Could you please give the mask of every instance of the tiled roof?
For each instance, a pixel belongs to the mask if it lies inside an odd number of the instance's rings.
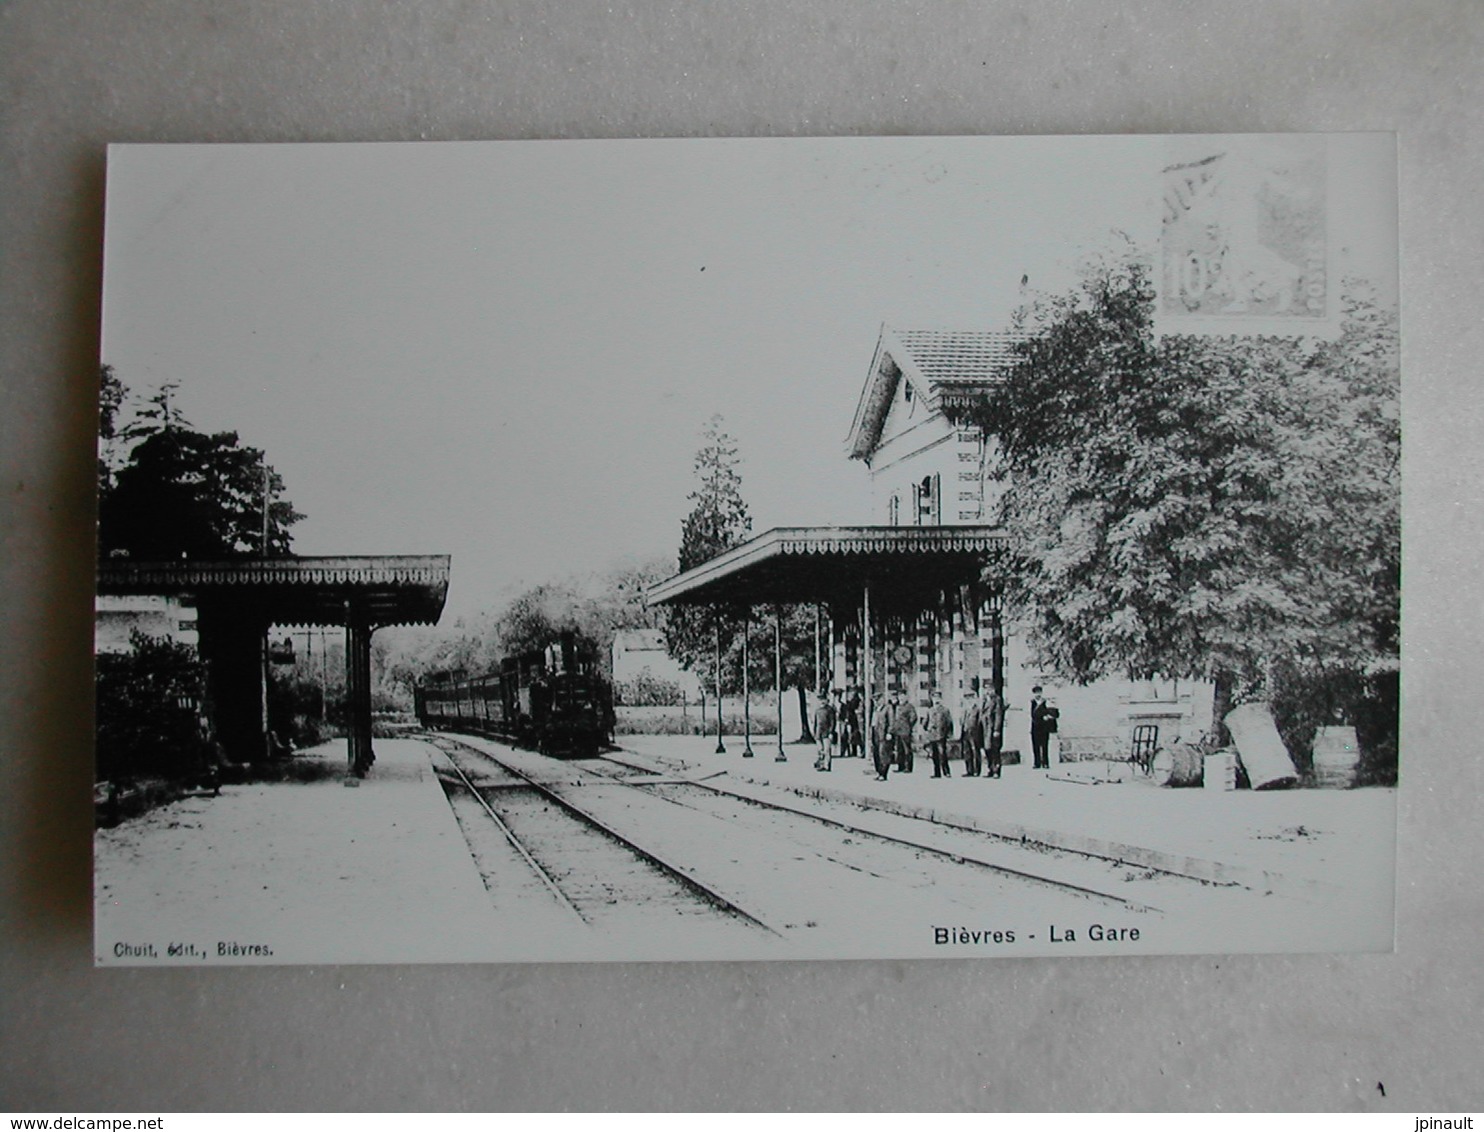
[[[916,384],[933,412],[960,411],[988,388],[1003,382],[1017,361],[1015,346],[1024,336],[1005,330],[899,329],[883,325],[871,366],[845,446],[852,459],[867,459],[878,443],[890,403],[904,374]]]
[[[1014,346],[1021,339],[1015,333],[1003,331],[921,330],[894,329],[894,334],[924,377],[933,382],[958,383],[980,383],[998,381],[1016,361]]]

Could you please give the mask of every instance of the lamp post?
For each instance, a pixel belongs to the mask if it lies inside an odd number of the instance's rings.
[[[1005,684],[1004,673],[1004,649],[1003,600],[1001,594],[997,591],[990,595],[987,603],[990,633],[991,655],[991,685],[995,695],[1003,700]]]
[[[751,606],[747,605],[744,612],[744,631],[742,645],[742,684],[744,727],[744,758],[753,758],[755,754],[750,743],[750,685],[749,681],[750,645],[750,626]]]

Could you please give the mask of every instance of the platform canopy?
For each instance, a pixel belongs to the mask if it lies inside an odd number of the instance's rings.
[[[845,605],[859,603],[866,585],[879,605],[926,606],[944,590],[977,582],[986,561],[1003,550],[1006,538],[1003,528],[986,526],[907,527],[872,526],[836,527],[777,527],[709,561],[649,588],[645,598],[650,605],[672,604],[753,606],[770,604],[819,603]]]
[[[271,660],[265,633],[270,626],[344,626],[346,635],[347,745],[351,772],[364,776],[373,764],[370,641],[376,628],[437,622],[447,595],[451,561],[449,555],[262,558],[162,561],[108,560],[99,564],[97,587],[99,595],[188,595],[199,616],[199,650],[207,665],[215,730],[229,757],[242,763],[272,756],[274,749],[268,714],[268,672]]]
[[[229,599],[241,612],[256,614],[268,623],[291,626],[347,624],[347,608],[353,609],[356,618],[374,627],[436,623],[442,611],[449,583],[450,557],[446,555],[338,556],[149,562],[109,559],[98,566],[98,593],[112,595],[187,593]]]

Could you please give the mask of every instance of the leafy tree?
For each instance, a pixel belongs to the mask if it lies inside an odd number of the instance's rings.
[[[683,523],[677,564],[681,573],[705,563],[746,540],[752,529],[751,516],[741,492],[740,458],[735,440],[725,431],[723,418],[717,414],[708,422],[693,464],[697,486],[687,497],[694,505]],[[724,651],[730,646],[738,616],[734,612],[676,605],[667,610],[665,629],[668,650],[686,669],[697,673],[709,688],[716,683],[716,642],[719,634]]]
[[[723,418],[718,414],[711,418],[703,432],[703,444],[694,458],[693,467],[699,485],[686,497],[695,504],[683,524],[679,561],[681,572],[703,564],[744,541],[751,534],[752,522],[748,507],[741,493],[740,458],[735,440],[725,431]]]
[[[688,496],[694,505],[683,524],[678,563],[681,572],[702,564],[747,540],[752,530],[751,515],[741,491],[740,459],[735,441],[725,430],[719,414],[709,421],[693,465],[698,485]],[[736,694],[741,690],[743,610],[678,607],[669,608],[665,625],[668,650],[710,688],[716,686],[717,636],[721,638],[721,683],[724,691]],[[783,685],[797,690],[804,741],[813,741],[808,718],[806,693],[814,684],[814,610],[812,606],[784,606],[782,639]],[[770,688],[776,677],[771,609],[756,611],[749,637],[748,681],[753,691]]]
[[[1003,517],[1013,552],[990,578],[1002,586],[1040,663],[1079,683],[1110,674],[1206,675],[1217,681],[1219,708],[1234,694],[1261,693],[1282,700],[1282,689],[1395,669],[1399,591],[1399,379],[1396,319],[1359,284],[1348,285],[1343,332],[1333,343],[1283,338],[1222,339],[1152,334],[1153,291],[1144,265],[1132,259],[1092,271],[1076,294],[1042,300],[1021,315],[1028,334],[1010,378],[970,416],[999,440],[1001,471],[1008,480]]]
[[[119,460],[118,455],[118,418],[128,393],[127,388],[117,376],[112,365],[103,365],[100,370],[99,407],[99,441],[97,459],[98,490],[100,501],[111,491]]]
[[[607,647],[616,631],[662,628],[663,612],[646,604],[645,594],[650,587],[671,575],[669,559],[656,556],[619,562],[593,578],[585,588],[588,593],[583,602],[583,615],[589,623],[599,626]]]
[[[100,428],[100,553],[143,559],[208,558],[289,554],[291,543],[289,528],[303,517],[284,496],[284,483],[259,449],[242,446],[235,431],[206,434],[191,429],[172,402],[173,385],[163,386],[123,429],[116,422],[127,391],[106,365],[102,373]],[[119,441],[133,441],[126,463],[114,469]]]
[[[608,675],[613,637],[619,630],[660,627],[660,612],[646,607],[643,596],[648,587],[671,573],[667,559],[621,561],[603,572],[540,584],[521,593],[502,609],[482,611],[459,619],[450,626],[391,628],[377,634],[376,641],[387,647],[384,669],[386,683],[410,699],[411,689],[431,671],[457,669],[474,674],[495,670],[505,656],[549,645],[564,629],[575,629],[594,642],[600,665]]]
[[[581,630],[576,622],[577,594],[568,584],[556,583],[539,585],[521,594],[509,604],[495,623],[500,648],[507,655],[545,647],[557,639],[565,629]]]
[[[494,631],[502,656],[548,645],[564,631],[573,629],[593,642],[605,668],[611,663],[611,646],[616,633],[621,630],[658,627],[659,613],[645,606],[644,590],[669,574],[661,559],[642,562],[624,562],[598,574],[538,585],[515,598],[495,620]]]
[[[120,439],[136,442],[161,432],[173,429],[187,429],[191,427],[175,403],[175,396],[180,387],[178,382],[165,382],[137,409],[129,423],[119,430]],[[112,366],[105,366],[107,372],[112,373]]]

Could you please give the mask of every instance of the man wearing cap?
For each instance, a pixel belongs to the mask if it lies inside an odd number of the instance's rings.
[[[934,690],[932,694],[932,702],[926,714],[925,727],[927,742],[932,757],[934,778],[950,777],[948,753],[948,743],[953,727],[953,721],[950,713],[944,703],[941,690]]]
[[[815,764],[816,771],[830,771],[832,767],[833,748],[835,744],[838,721],[837,705],[840,695],[838,690],[834,692],[834,703],[828,691],[821,690],[819,701],[814,714],[814,732],[816,739],[818,752]]]

